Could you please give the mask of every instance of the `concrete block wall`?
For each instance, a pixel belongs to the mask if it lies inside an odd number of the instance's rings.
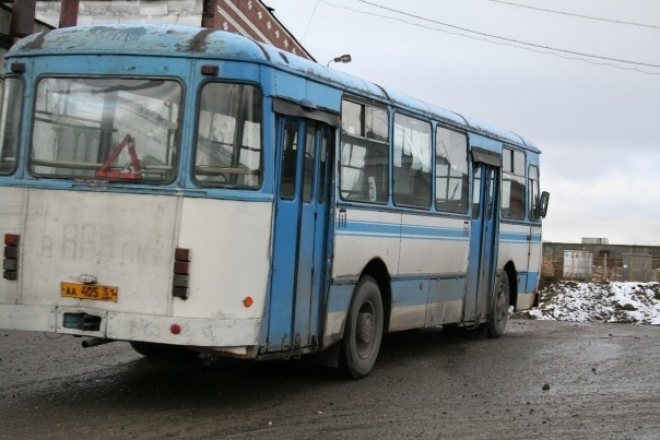
[[[202,0],[161,0],[149,1],[145,0],[127,1],[80,1],[79,8],[78,25],[109,24],[139,24],[143,23],[166,24],[177,24],[201,26],[203,4]],[[57,27],[59,20],[60,2],[38,1],[36,11],[38,18]]]
[[[78,25],[111,24],[175,24],[195,26],[203,26],[204,0],[115,0],[111,1],[81,0],[79,6]],[[283,50],[310,59],[314,59],[289,31],[279,21],[269,8],[259,0],[210,0],[209,15],[205,20],[205,24],[210,27],[243,35],[263,43],[271,45]],[[60,1],[37,1],[36,12],[37,17],[57,28],[59,20]]]

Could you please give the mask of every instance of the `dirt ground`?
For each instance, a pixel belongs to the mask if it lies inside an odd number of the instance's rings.
[[[68,336],[0,331],[0,439],[70,439],[74,438],[203,439],[392,439],[409,438],[432,439],[660,439],[660,326],[515,320],[509,323],[508,332],[498,340],[461,340],[438,331],[416,331],[387,335],[374,371],[363,381],[347,381],[322,368],[298,361],[242,362],[204,357],[192,363],[158,363],[140,357],[124,342],[83,349],[79,340]]]

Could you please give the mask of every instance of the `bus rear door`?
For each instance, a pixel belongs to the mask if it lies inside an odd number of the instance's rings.
[[[467,287],[466,297],[462,322],[478,324],[488,314],[490,293],[494,282],[497,257],[496,247],[497,223],[498,216],[497,211],[499,173],[501,164],[501,155],[485,150],[473,148],[473,196],[471,230]]]
[[[279,115],[276,122],[278,127],[276,157],[279,187],[275,198],[276,202],[274,228],[268,343],[268,352],[293,350],[318,345],[321,307],[325,300],[324,289],[325,284],[328,214],[333,128],[318,121]]]

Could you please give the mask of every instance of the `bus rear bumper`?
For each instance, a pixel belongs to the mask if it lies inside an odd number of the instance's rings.
[[[41,331],[102,338],[114,340],[135,341],[202,347],[234,347],[258,345],[261,319],[214,319],[182,318],[128,313],[98,310],[90,308],[81,308],[46,306],[12,305],[0,305],[0,328],[8,330]],[[83,329],[83,323],[92,323]]]
[[[56,332],[56,309],[51,307],[24,305],[8,305],[0,304],[0,328],[7,330],[37,331],[50,332]]]

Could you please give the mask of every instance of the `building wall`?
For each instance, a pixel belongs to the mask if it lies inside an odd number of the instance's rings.
[[[0,74],[5,74],[5,61],[4,56],[11,46],[13,41],[9,35],[12,17],[12,10],[11,5],[0,4]],[[34,25],[34,32],[40,32],[45,30],[52,29],[52,26],[38,20],[35,20]],[[0,78],[0,93],[2,90],[2,81]]]
[[[116,0],[112,1],[88,1],[80,0],[77,25],[112,24],[141,24],[145,23],[174,24],[197,26],[201,26],[201,21],[203,9],[203,0],[157,0],[149,1],[145,0],[129,1]],[[37,1],[36,14],[38,18],[57,27],[59,22],[60,6],[60,1]]]
[[[11,45],[11,40],[9,36],[11,20],[11,11],[12,10],[0,7],[0,73],[5,74],[5,61],[4,56],[10,47]]]
[[[557,259],[563,258],[564,251],[568,250],[593,252],[595,259],[604,253],[608,253],[608,258],[618,260],[623,258],[623,254],[651,254],[653,259],[660,259],[660,246],[621,245],[597,244],[566,243],[543,242],[543,253],[544,257],[553,257]]]
[[[239,34],[309,59],[313,59],[310,55],[287,29],[282,25],[269,8],[259,0],[140,0],[126,1],[80,0],[77,25],[112,24],[174,24],[194,26],[206,26]],[[54,26],[58,26],[60,6],[60,1],[37,1],[36,14],[38,18]],[[206,15],[204,12],[205,2],[208,2]]]
[[[641,282],[660,281],[660,246],[621,245],[566,243],[553,243],[545,242],[543,246],[542,277],[548,280],[557,279],[584,279],[594,281],[636,281]],[[580,274],[576,273],[572,268],[576,265],[574,255],[590,255],[591,261],[580,266]]]

